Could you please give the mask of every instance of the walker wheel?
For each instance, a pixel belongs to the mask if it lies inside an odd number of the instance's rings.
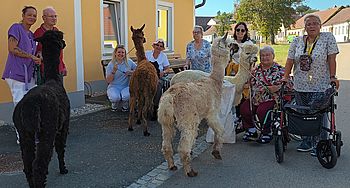
[[[336,165],[337,161],[337,154],[335,146],[333,145],[331,140],[322,140],[318,142],[317,147],[317,157],[321,165],[326,168],[329,169],[333,168]]]
[[[342,136],[341,138],[341,133],[340,131],[336,131],[335,136],[336,139],[334,144],[335,144],[336,149],[337,153],[338,158],[339,157],[341,153],[341,148],[343,145],[343,141],[341,140]]]
[[[276,135],[275,138],[275,153],[276,161],[279,163],[283,162],[284,158],[284,146],[283,142],[282,137],[281,135]]]

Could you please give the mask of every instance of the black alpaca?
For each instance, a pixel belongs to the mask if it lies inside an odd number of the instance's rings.
[[[64,157],[66,142],[68,131],[70,115],[70,103],[62,82],[59,76],[58,66],[59,62],[60,50],[65,47],[65,43],[63,39],[63,33],[58,31],[48,31],[43,34],[45,35],[35,40],[41,43],[43,47],[42,51],[43,61],[45,67],[44,72],[46,80],[44,84],[31,89],[17,105],[14,110],[13,121],[19,133],[20,141],[20,146],[22,153],[22,157],[24,165],[24,172],[30,187],[40,188],[46,186],[46,182],[48,171],[48,166],[53,153],[54,146],[58,156],[60,173],[63,174],[69,173],[65,166]]]

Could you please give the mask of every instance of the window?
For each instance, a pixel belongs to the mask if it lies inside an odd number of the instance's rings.
[[[173,22],[174,24],[173,17],[173,4],[171,3],[159,1],[157,11],[157,18],[156,16],[157,22],[157,37],[164,40],[167,52],[168,51],[172,51],[174,50],[173,37],[173,27],[174,29]]]
[[[114,49],[118,44],[125,44],[125,35],[124,29],[125,21],[121,18],[125,18],[123,8],[123,1],[121,0],[110,0],[108,1],[104,0],[103,3],[103,57],[106,58],[111,57]]]

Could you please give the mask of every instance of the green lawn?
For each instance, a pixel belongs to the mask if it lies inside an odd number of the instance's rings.
[[[275,52],[275,59],[279,65],[285,66],[286,61],[288,53],[288,50],[290,45],[288,44],[278,44],[274,45],[271,45],[273,48]],[[260,48],[266,45],[267,44],[261,44]]]

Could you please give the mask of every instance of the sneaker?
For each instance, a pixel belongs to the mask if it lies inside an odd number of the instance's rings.
[[[253,141],[258,137],[258,133],[255,131],[256,132],[252,132],[246,131],[244,135],[243,136],[243,140],[244,142]]]
[[[124,107],[122,107],[121,111],[124,112],[128,112],[129,111],[128,108]]]
[[[116,102],[112,102],[111,105],[111,109],[113,112],[117,111],[117,103]]]
[[[270,143],[272,139],[272,135],[270,134],[262,134],[258,140],[255,141],[261,144],[265,144]]]
[[[302,152],[307,152],[312,150],[314,148],[311,146],[311,142],[307,140],[303,140],[297,148],[297,151]]]
[[[317,155],[317,151],[316,147],[313,147],[310,153],[312,155],[310,156],[316,157]]]

